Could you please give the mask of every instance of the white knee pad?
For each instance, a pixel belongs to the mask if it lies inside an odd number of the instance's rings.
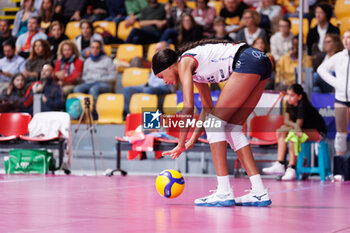
[[[242,129],[243,127],[240,125],[231,124],[227,124],[225,129],[227,141],[230,145],[233,150],[236,151],[249,144],[249,143],[245,135],[243,134]]]
[[[210,144],[217,142],[226,141],[225,128],[225,127],[227,124],[227,122],[222,120],[219,118],[211,114],[210,114],[206,117],[206,121],[212,122],[213,121],[217,123],[220,122],[220,127],[216,127],[214,128],[210,127],[206,127],[206,125],[205,123],[204,125],[206,132],[207,136],[207,140],[208,140]],[[211,124],[206,124],[208,125],[213,125]],[[218,124],[215,125],[218,126]]]
[[[334,145],[336,152],[346,152],[347,150],[347,133],[345,133],[337,132],[336,135]]]

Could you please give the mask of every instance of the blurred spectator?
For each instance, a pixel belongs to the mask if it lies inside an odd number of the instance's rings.
[[[127,16],[128,15],[125,20],[125,26],[128,27],[133,26],[136,21],[140,19],[142,10],[146,8],[148,5],[148,0],[125,0],[125,4],[127,12]]]
[[[58,59],[55,65],[53,77],[62,87],[65,96],[72,92],[76,84],[78,84],[81,79],[81,77],[83,70],[83,61],[79,59],[79,52],[76,46],[72,41],[68,40],[64,40],[59,46],[58,51]]]
[[[51,54],[50,47],[49,43],[45,40],[41,39],[35,41],[32,47],[29,58],[27,60],[25,67],[26,68],[23,74],[26,78],[27,83],[30,83],[37,80],[40,73],[44,64],[51,64]]]
[[[226,26],[225,19],[223,17],[217,16],[214,22],[214,26],[215,34],[212,38],[212,39],[216,39],[223,40],[232,41],[231,37],[229,37],[226,31]]]
[[[82,17],[85,13],[87,0],[57,0],[56,5],[55,12],[62,15],[64,25],[65,25],[70,21],[80,21]]]
[[[18,37],[17,41],[16,42],[16,53],[25,58],[28,58],[31,47],[36,40],[41,39],[46,40],[48,36],[44,33],[39,31],[40,20],[36,17],[31,17],[28,21],[28,32],[25,33]]]
[[[102,20],[108,16],[107,7],[105,0],[88,0],[87,3],[87,8],[86,15],[83,17],[85,18],[92,22],[99,21],[97,20]]]
[[[49,29],[50,26],[53,21],[61,21],[61,17],[60,15],[55,13],[55,9],[54,0],[43,0],[39,12],[40,22],[41,20],[40,27],[42,32],[47,33],[48,33]]]
[[[278,142],[277,155],[277,160],[271,167],[262,169],[265,174],[274,174],[283,175],[280,180],[296,180],[296,170],[297,154],[295,154],[294,143],[290,141],[288,153],[289,155],[289,162],[288,167],[285,171],[285,160],[287,149],[287,143],[285,140],[290,131],[295,131],[296,136],[300,137],[304,134],[308,135],[308,140],[315,141],[320,141],[326,137],[327,131],[326,125],[322,117],[318,112],[318,110],[313,107],[308,98],[301,85],[297,84],[293,84],[287,88],[287,106],[284,118],[284,124],[277,130],[276,134]]]
[[[196,24],[192,15],[183,14],[179,31],[178,42],[179,47],[180,46],[184,44],[184,43],[196,41],[201,40],[203,36],[202,35],[202,27],[197,25]]]
[[[335,54],[343,50],[344,48],[343,44],[341,40],[340,35],[332,33],[331,34],[327,34],[324,40],[324,53],[318,53],[312,56],[313,66],[314,70],[317,70],[318,66],[325,62],[331,57]],[[318,92],[323,93],[334,92],[334,91],[333,87],[326,83],[320,76],[317,72],[313,72],[313,92]]]
[[[33,6],[36,11],[39,11],[42,4],[42,1],[44,0],[34,0],[34,5]],[[54,1],[56,2],[57,0]]]
[[[101,41],[93,41],[91,44],[91,52],[88,58],[84,62],[83,74],[82,77],[83,83],[78,85],[74,89],[74,93],[88,93],[93,95],[94,100],[95,104],[99,94],[105,93],[112,92],[112,84],[115,80],[117,73],[114,65],[111,58],[109,56],[105,55],[102,49],[103,45]]]
[[[52,57],[52,61],[56,61],[57,57],[57,52],[59,45],[62,41],[67,40],[68,38],[64,33],[64,29],[63,24],[58,21],[55,21],[51,23],[49,30],[49,35],[50,35],[47,40],[50,44],[51,53]]]
[[[130,112],[129,111],[129,106],[130,100],[133,94],[140,93],[155,94],[159,96],[171,93],[173,90],[173,86],[170,85],[166,85],[163,80],[156,77],[152,71],[149,76],[148,82],[146,85],[123,87],[123,92],[125,100],[124,109],[124,115],[125,115]],[[169,43],[168,43],[164,41],[163,42],[159,42],[156,47],[156,52],[159,52],[158,51],[169,47]]]
[[[15,43],[16,41],[16,37],[11,36],[10,23],[8,20],[5,20],[1,19],[0,22],[0,58],[4,57],[3,48],[3,42],[8,41],[12,41],[10,42]]]
[[[140,29],[134,27],[126,40],[126,43],[139,44],[148,44],[153,43],[159,41],[162,32],[166,24],[166,14],[164,4],[159,4],[157,0],[149,0],[149,6],[143,9],[139,18],[139,22],[141,27]]]
[[[23,102],[24,97],[26,90],[26,83],[25,78],[22,73],[17,73],[12,77],[7,89],[4,90],[0,98],[1,102],[1,104],[6,104],[7,106],[7,111],[10,112],[18,112],[20,111],[20,107]]]
[[[283,90],[288,86],[294,83],[295,83],[296,77],[295,72],[295,68],[298,67],[298,36],[294,36],[292,40],[292,46],[291,51],[286,54],[280,58],[276,64],[276,76],[275,80],[276,84],[276,88],[280,90]],[[303,55],[303,59],[302,63],[304,68],[310,68],[312,64],[311,59],[312,58],[305,53]]]
[[[265,39],[266,41],[267,37],[266,33],[263,29],[258,27],[259,23],[261,19],[260,15],[254,10],[246,9],[243,14],[242,23],[244,26],[244,28],[240,30],[237,34],[236,39],[236,41],[246,41],[251,46],[253,42],[256,38],[261,37]]]
[[[270,28],[272,33],[275,33],[277,30],[278,32],[278,23],[281,17],[281,7],[278,5],[274,5],[274,1],[272,0],[262,0],[259,7],[255,10],[259,13],[262,14],[267,15],[270,21]]]
[[[280,59],[280,57],[284,55],[289,52],[292,46],[292,43],[293,35],[291,32],[291,23],[289,19],[281,19],[279,22],[279,32],[277,32],[273,35],[272,36],[270,40],[271,52],[276,62]]]
[[[252,47],[258,49],[266,54],[269,58],[272,64],[272,69],[274,69],[274,64],[275,64],[273,55],[271,54],[269,50],[269,46],[265,38],[261,37],[257,37],[253,42]]]
[[[272,70],[274,70],[275,66],[275,61],[273,56],[269,51],[269,45],[265,39],[261,37],[257,37],[259,38],[255,39],[252,45],[252,47],[264,52],[269,58],[271,62],[272,66]],[[268,82],[265,87],[266,90],[273,90],[275,89],[274,85],[275,81],[274,79],[274,75],[272,75],[268,81]]]
[[[308,54],[311,55],[316,52],[319,51],[323,51],[323,42],[327,33],[333,33],[340,34],[340,32],[338,28],[334,26],[329,22],[333,14],[333,11],[331,6],[325,3],[320,3],[320,4],[316,6],[315,13],[316,18],[318,22],[318,23],[315,27],[310,30],[307,36],[307,44]]]
[[[24,110],[29,113],[33,115],[33,94],[40,93],[42,94],[41,99],[41,111],[63,111],[65,102],[62,90],[60,86],[55,82],[54,82],[52,78],[53,68],[51,64],[45,64],[42,68],[40,75],[40,80],[33,83],[30,86],[27,90],[25,95],[23,104],[24,106]]]
[[[90,43],[95,40],[100,40],[103,44],[103,39],[101,35],[97,33],[94,32],[94,30],[92,22],[87,20],[81,20],[80,25],[80,27],[81,35],[77,36],[74,41],[77,46],[79,52],[83,58],[87,58],[89,56],[90,50]]]
[[[160,41],[166,41],[171,44],[177,44],[177,39],[179,32],[179,28],[181,23],[181,19],[184,13],[185,14],[191,14],[192,9],[188,7],[187,6],[184,0],[175,0],[175,6],[171,6],[171,4],[169,3],[165,5],[167,23],[167,27],[160,39]]]
[[[17,73],[23,72],[25,69],[25,61],[26,60],[19,56],[15,56],[15,44],[10,41],[5,41],[2,45],[5,57],[1,58],[0,61],[0,92],[1,94],[3,90],[7,88],[11,78]]]
[[[248,7],[245,3],[240,1],[241,0],[224,0],[224,6],[221,10],[220,12],[220,16],[224,18],[227,25],[226,29],[227,31],[230,35],[230,37],[234,39],[236,33],[244,27],[240,26],[240,22],[243,15],[244,10],[248,9]]]
[[[209,0],[196,0],[196,9],[191,13],[197,25],[198,25],[202,26],[203,32],[203,36],[206,37],[210,37],[214,36],[215,32],[213,28],[214,22],[216,15],[216,9],[212,7],[208,6],[208,4]]]
[[[106,0],[106,3],[108,11],[108,16],[105,20],[109,21],[113,21],[117,23],[118,23],[126,18],[126,13],[125,0]]]
[[[30,18],[39,16],[38,15],[38,13],[33,7],[34,0],[23,0],[21,4],[21,8],[23,8],[17,12],[16,15],[13,26],[12,32],[12,36],[17,37],[27,32],[28,30],[27,25]]]

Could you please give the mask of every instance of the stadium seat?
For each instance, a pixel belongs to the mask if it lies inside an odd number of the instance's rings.
[[[121,94],[105,93],[99,95],[97,101],[96,105],[96,109],[98,114],[98,119],[97,123],[100,124],[119,124],[123,123],[123,118],[124,100],[124,96]]]
[[[318,22],[316,18],[312,18],[311,24],[310,25],[310,29],[315,27],[316,26]],[[337,19],[333,17],[330,19],[330,22],[332,25],[337,27],[338,25]]]
[[[28,125],[31,120],[31,115],[27,113],[1,113],[0,116],[0,141],[7,141],[12,140],[17,138],[21,135],[24,135],[28,133]]]
[[[215,8],[216,10],[216,14],[217,16],[220,15],[220,12],[222,8],[221,1],[210,0],[208,4],[210,6]]]
[[[145,68],[126,68],[123,73],[122,78],[122,85],[123,87],[132,86],[139,86],[148,82],[149,73],[149,69]]]
[[[340,29],[341,36],[344,36],[342,35],[346,32],[344,31],[350,30],[350,16],[348,17],[343,17],[340,21],[339,29]]]
[[[284,122],[284,116],[282,115],[274,115],[268,114],[270,115],[256,116],[255,116],[251,119],[248,134],[248,136],[252,139],[248,142],[253,145],[272,145],[277,143],[276,132],[276,130],[282,126]]]
[[[116,56],[118,59],[123,61],[130,62],[130,60],[131,60],[136,57],[143,57],[143,49],[142,45],[128,44],[121,44],[118,48]]]
[[[167,94],[166,96],[165,94],[163,105],[163,113],[167,114],[168,115],[173,115],[177,113],[177,95],[175,94]]]
[[[338,20],[341,20],[345,17],[349,17],[350,7],[350,1],[348,0],[337,0],[335,1],[334,12]]]
[[[137,21],[134,25],[127,28],[125,26],[125,21],[121,21],[118,26],[118,29],[117,34],[118,38],[124,41],[125,41],[133,28],[140,28],[140,26],[138,22]]]
[[[227,81],[225,81],[223,82],[218,83],[218,84],[220,88],[221,91],[224,87]]]
[[[104,45],[104,51],[106,55],[111,56],[112,54],[112,46],[110,45]]]
[[[194,9],[196,8],[196,2],[194,1],[185,1],[186,4],[189,8]],[[172,3],[175,4],[175,3],[176,2]]]
[[[95,32],[99,33],[103,33],[103,29],[104,30],[108,31],[114,38],[116,35],[116,23],[112,21],[97,21],[93,23],[93,27],[95,28]]]
[[[293,35],[295,35],[299,34],[299,18],[295,17],[290,17],[289,19],[291,22],[291,31]],[[309,29],[309,26],[308,19],[304,18],[303,21],[303,38],[305,44],[306,42],[306,40]]]
[[[81,34],[80,29],[80,22],[78,21],[71,21],[73,22],[69,22],[66,26],[65,33],[68,37],[70,40],[74,40],[77,36]]]
[[[137,93],[137,94],[132,95],[129,107],[130,113],[139,113],[143,112],[143,110],[147,109],[147,111],[156,111],[158,104],[158,99],[157,95],[141,93]]]
[[[147,59],[148,61],[152,61],[153,55],[155,54],[156,48],[157,43],[153,43],[149,45],[147,53]],[[170,49],[175,50],[175,48],[174,44],[170,44]]]

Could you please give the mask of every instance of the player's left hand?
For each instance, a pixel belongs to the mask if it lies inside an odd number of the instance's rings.
[[[178,158],[181,154],[182,152],[186,150],[186,147],[185,146],[181,146],[177,145],[175,148],[169,151],[167,151],[163,153],[162,152],[162,156],[164,156],[168,155],[173,159],[174,159]]]

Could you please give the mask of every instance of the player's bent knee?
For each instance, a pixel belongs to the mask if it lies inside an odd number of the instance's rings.
[[[206,125],[204,125],[206,132],[207,136],[207,140],[208,140],[210,144],[218,142],[226,141],[225,128],[225,127],[227,124],[227,122],[222,120],[219,118],[211,114],[209,114],[206,119],[206,121],[213,121],[218,123],[220,124],[214,124],[218,127],[213,128],[211,127],[206,127]],[[221,126],[218,126],[219,125]]]
[[[337,132],[336,135],[334,145],[336,152],[346,152],[347,150],[347,133],[345,133]]]
[[[240,125],[231,124],[227,124],[226,127],[226,131],[225,129],[227,141],[230,145],[233,150],[236,151],[250,144],[247,138],[242,131],[242,128],[244,128]]]

